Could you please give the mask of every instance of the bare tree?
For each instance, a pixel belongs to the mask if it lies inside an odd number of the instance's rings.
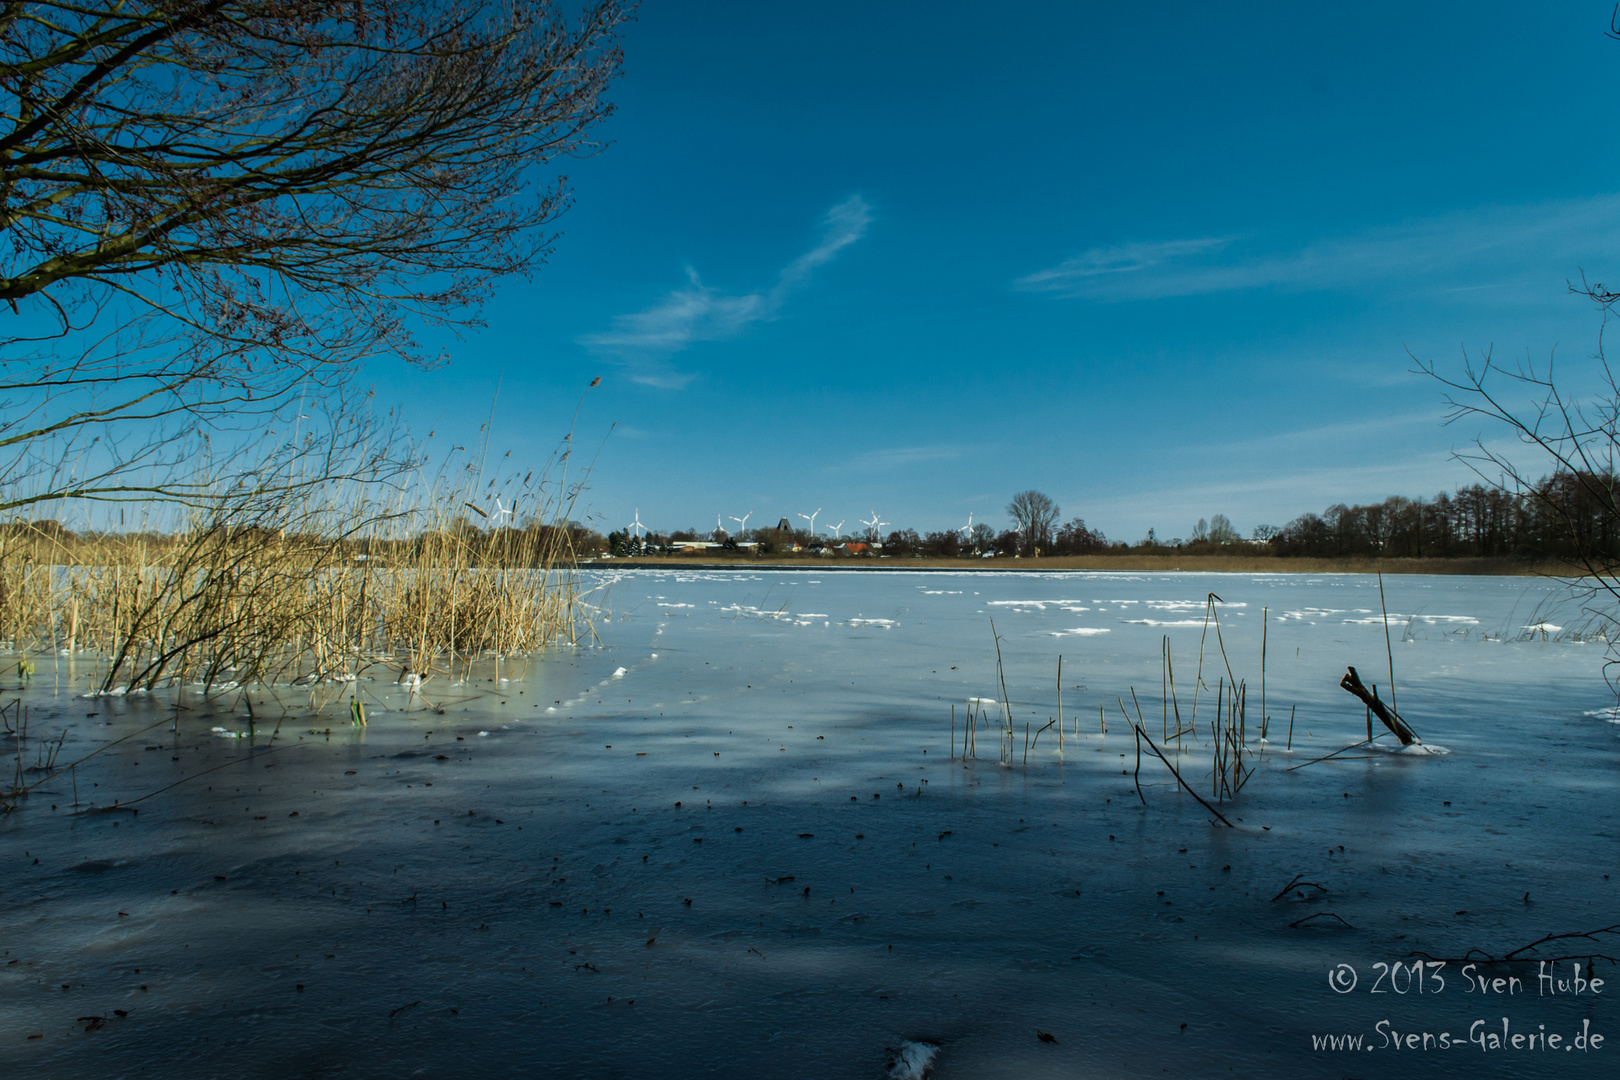
[[[1584,282],[1573,290],[1594,300],[1602,314],[1593,371],[1583,374],[1596,389],[1589,397],[1561,389],[1551,357],[1542,365],[1529,360],[1510,366],[1498,363],[1488,351],[1477,360],[1466,360],[1458,377],[1441,373],[1433,363],[1414,359],[1418,371],[1437,380],[1445,388],[1451,423],[1479,416],[1506,428],[1530,454],[1531,464],[1494,448],[1482,438],[1475,438],[1473,450],[1455,454],[1480,476],[1489,492],[1523,498],[1553,524],[1584,575],[1576,585],[1590,594],[1608,593],[1610,606],[1592,611],[1609,623],[1620,624],[1612,605],[1620,599],[1620,565],[1612,539],[1620,525],[1620,384],[1605,355],[1604,331],[1617,314],[1620,294]]]
[[[1007,512],[1014,522],[1019,536],[1021,550],[1027,554],[1038,554],[1040,550],[1050,547],[1050,540],[1053,527],[1059,516],[1059,507],[1047,496],[1033,489],[1017,492],[1007,507]]]
[[[1433,363],[1411,356],[1417,371],[1437,380],[1445,388],[1450,422],[1479,417],[1505,428],[1529,453],[1533,466],[1494,449],[1476,437],[1473,451],[1456,454],[1478,474],[1493,495],[1522,497],[1554,524],[1584,575],[1571,583],[1590,600],[1605,599],[1607,603],[1587,609],[1611,631],[1620,624],[1620,558],[1615,555],[1614,537],[1620,529],[1620,383],[1605,354],[1605,332],[1620,310],[1620,293],[1584,276],[1568,289],[1596,304],[1601,314],[1592,371],[1577,373],[1575,384],[1593,388],[1588,395],[1559,384],[1552,355],[1543,365],[1530,359],[1511,365],[1499,364],[1488,350],[1475,361],[1465,356],[1461,375],[1442,374]],[[1620,40],[1620,9],[1612,14],[1607,36]],[[1612,645],[1608,667],[1620,663]]]
[[[1239,542],[1241,537],[1226,515],[1222,514],[1214,514],[1209,522],[1207,537],[1211,543],[1223,546]]]
[[[554,0],[173,0],[45,0],[0,5],[0,298],[11,307],[11,327],[0,335],[0,511],[63,497],[111,500],[196,496],[187,473],[202,437],[237,448],[269,425],[315,423],[317,398],[351,425],[367,413],[364,402],[335,405],[359,359],[385,354],[429,364],[411,325],[472,326],[497,280],[531,272],[551,251],[550,225],[570,202],[566,178],[538,175],[545,162],[593,149],[587,133],[612,110],[602,95],[622,64],[615,33],[628,14],[622,0],[589,0],[577,20],[563,16]]]

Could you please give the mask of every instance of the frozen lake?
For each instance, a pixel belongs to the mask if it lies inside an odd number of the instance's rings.
[[[25,698],[35,733],[68,731],[62,761],[124,738],[76,770],[81,812],[63,775],[0,822],[0,1070],[11,1076],[370,1076],[879,1077],[903,1039],[937,1042],[936,1077],[1614,1076],[1620,968],[1567,960],[1547,969],[1459,963],[1471,948],[1499,956],[1543,937],[1618,924],[1615,794],[1620,738],[1602,668],[1606,646],[1578,635],[1586,620],[1557,584],[1524,578],[1385,578],[1397,706],[1438,756],[1359,752],[1288,770],[1365,737],[1364,709],[1337,685],[1348,664],[1390,699],[1378,581],[1361,575],[818,572],[636,571],[599,575],[597,643],[482,668],[461,686],[431,679],[414,703],[383,668],[362,684],[372,724],[351,729],[342,703],[311,714],[309,695],[286,687],[252,693],[258,720],[251,738],[236,694],[193,705],[172,729],[172,697],[83,698],[83,674],[44,656]],[[1151,736],[1189,715],[1204,637],[1197,733],[1173,759],[1194,789],[1211,801],[1209,718],[1228,671],[1246,684],[1254,773],[1219,827],[1151,756],[1141,762],[1119,703],[1135,693]],[[994,728],[977,733],[977,760],[958,760],[967,709],[1001,718],[992,619],[1000,639],[1015,761],[1000,765]],[[1620,934],[1547,943],[1527,958],[1620,953]],[[1064,735],[1050,726],[1024,760],[1024,734],[1057,717],[1060,654]],[[1261,636],[1265,633],[1268,741],[1259,755]],[[1161,703],[1166,636],[1178,685],[1175,707]],[[1213,591],[1225,658],[1204,618]]]

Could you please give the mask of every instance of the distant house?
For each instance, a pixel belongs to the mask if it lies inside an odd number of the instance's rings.
[[[785,533],[790,533],[793,531],[788,520],[784,515],[779,521],[776,527],[778,531]]]
[[[848,542],[839,546],[838,550],[849,556],[869,556],[871,553],[871,548],[868,543],[860,542]]]
[[[677,553],[700,553],[721,547],[721,545],[713,542],[692,540],[676,540],[670,542],[670,547]]]

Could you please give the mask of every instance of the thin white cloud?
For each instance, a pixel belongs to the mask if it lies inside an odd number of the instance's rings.
[[[611,330],[582,336],[579,342],[596,352],[614,357],[626,365],[634,381],[665,388],[681,388],[694,377],[673,367],[669,359],[696,342],[724,340],[738,336],[751,325],[776,318],[789,296],[808,283],[814,271],[832,260],[842,250],[862,238],[872,219],[871,208],[859,195],[852,195],[826,213],[820,243],[783,266],[771,288],[744,294],[729,294],[704,284],[695,269],[687,267],[688,284],[643,311],[615,317]]]
[[[1109,247],[1094,248],[1066,260],[1055,267],[1028,275],[1014,283],[1016,288],[1026,291],[1066,293],[1089,279],[1150,269],[1170,261],[1220,250],[1229,243],[1229,239],[1211,237],[1153,243],[1130,243]]]
[[[824,219],[822,242],[810,251],[800,256],[783,268],[777,284],[768,295],[778,303],[788,291],[806,282],[813,270],[829,262],[839,251],[862,238],[871,220],[871,209],[859,195],[853,195],[830,210]]]
[[[1261,288],[1316,290],[1355,287],[1422,276],[1443,292],[1472,287],[1478,278],[1523,280],[1527,272],[1565,275],[1584,258],[1611,258],[1620,234],[1620,194],[1520,207],[1495,208],[1396,227],[1377,229],[1356,237],[1327,239],[1291,250],[1262,252],[1257,243],[1210,237],[1092,248],[1051,267],[1015,280],[1015,290],[1105,301],[1145,300]]]
[[[948,445],[918,445],[876,449],[864,451],[843,461],[840,467],[842,471],[868,472],[907,468],[914,466],[958,459],[963,455],[963,447]]]

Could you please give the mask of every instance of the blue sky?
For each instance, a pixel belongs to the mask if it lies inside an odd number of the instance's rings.
[[[1441,387],[1412,371],[1408,351],[1455,373],[1466,350],[1510,358],[1557,356],[1571,386],[1591,379],[1598,318],[1566,285],[1581,274],[1620,279],[1620,149],[1607,108],[1620,78],[1620,42],[1605,38],[1612,4],[1159,5],[650,2],[624,34],[625,70],[601,155],[562,164],[577,195],[552,259],[530,282],[506,282],[486,312],[488,328],[450,343],[450,366],[427,374],[379,364],[371,374],[382,398],[403,397],[413,429],[476,433],[500,384],[492,447],[538,461],[566,428],[581,390],[600,374],[579,417],[581,443],[605,442],[582,508],[603,531],[639,515],[654,528],[712,527],[716,516],[754,512],[750,526],[823,506],[820,524],[870,516],[925,531],[984,519],[1000,526],[1012,493],[1033,486],[1114,539],[1186,535],[1196,519],[1225,512],[1243,532],[1334,503],[1433,493],[1474,479],[1452,452],[1503,434],[1475,422],[1446,425]]]

